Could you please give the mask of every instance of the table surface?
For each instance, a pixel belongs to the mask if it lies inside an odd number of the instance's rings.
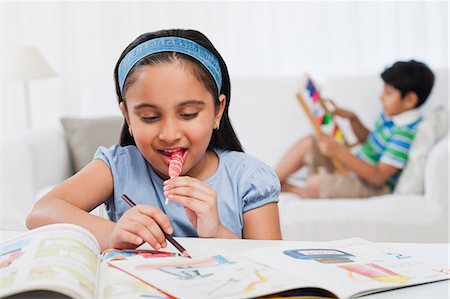
[[[250,249],[259,247],[279,245],[283,244],[287,245],[296,243],[296,241],[251,240],[190,238],[175,238],[183,247],[188,250],[191,255],[195,255],[207,248],[218,248],[227,249],[236,252],[242,252]],[[399,289],[391,291],[364,296],[363,298],[373,299],[374,298],[430,298],[450,298],[450,280],[446,280],[427,284]],[[450,244],[446,243],[382,243],[398,249],[406,249],[417,256],[419,256],[426,262],[441,261],[445,261],[448,269],[450,269]],[[0,239],[1,243],[23,232],[2,230],[0,233]],[[177,251],[170,243],[165,250]]]

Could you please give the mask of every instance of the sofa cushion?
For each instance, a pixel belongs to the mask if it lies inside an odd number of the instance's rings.
[[[404,168],[394,191],[397,194],[424,194],[424,177],[426,160],[431,149],[448,131],[448,117],[449,112],[448,107],[438,107],[424,115],[417,132],[408,155],[408,161]]]
[[[303,199],[291,193],[281,192],[279,206],[280,221],[283,240],[297,240],[320,241],[357,237],[361,237],[372,241],[381,242],[447,242],[447,231],[436,225],[439,218],[439,206],[436,210],[425,200],[423,195],[396,195],[392,194],[362,199]],[[434,229],[429,228],[434,225]]]
[[[65,117],[60,119],[65,131],[65,136],[68,143],[74,172],[78,172],[80,170],[91,161],[95,152],[99,146],[104,146],[108,147],[119,142],[120,134],[123,123],[123,117],[115,116],[110,117],[88,118],[73,118]]]

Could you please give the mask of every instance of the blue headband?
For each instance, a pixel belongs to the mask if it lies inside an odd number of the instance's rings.
[[[177,37],[161,37],[159,38],[152,39],[140,44],[127,53],[120,63],[118,69],[118,79],[121,92],[123,92],[124,83],[127,76],[130,71],[140,60],[149,55],[161,52],[179,52],[190,56],[202,63],[211,74],[214,79],[220,93],[222,81],[220,64],[218,59],[206,48],[188,39]]]

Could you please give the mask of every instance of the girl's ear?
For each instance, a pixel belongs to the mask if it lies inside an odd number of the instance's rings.
[[[223,94],[222,93],[219,97],[219,106],[216,107],[216,110],[214,120],[214,129],[218,130],[223,113],[225,109],[226,103],[226,96]]]
[[[120,102],[119,107],[120,105],[120,109],[127,123],[128,127],[130,127],[130,122],[128,113],[127,108],[124,102],[122,102],[124,101]]]

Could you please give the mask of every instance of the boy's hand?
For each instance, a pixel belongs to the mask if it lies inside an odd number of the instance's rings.
[[[339,151],[342,147],[339,143],[338,143],[331,137],[326,135],[322,135],[317,137],[317,141],[319,149],[323,155],[324,155],[331,158],[337,156]]]
[[[334,115],[341,116],[339,117],[345,118],[351,120],[356,118],[357,117],[355,113],[349,110],[338,107],[333,100],[328,100],[332,105],[334,109],[330,112]]]
[[[164,194],[169,200],[182,205],[185,209],[186,214],[192,225],[197,228],[198,237],[220,237],[221,230],[224,228],[218,216],[217,197],[216,191],[209,185],[197,179],[187,176],[183,176],[170,179],[164,182]]]
[[[136,248],[146,241],[153,249],[158,250],[167,246],[164,233],[162,229],[168,234],[172,234],[173,229],[170,223],[169,217],[158,208],[153,206],[141,205],[136,205],[124,213],[117,223],[115,225],[109,237],[109,248]]]

